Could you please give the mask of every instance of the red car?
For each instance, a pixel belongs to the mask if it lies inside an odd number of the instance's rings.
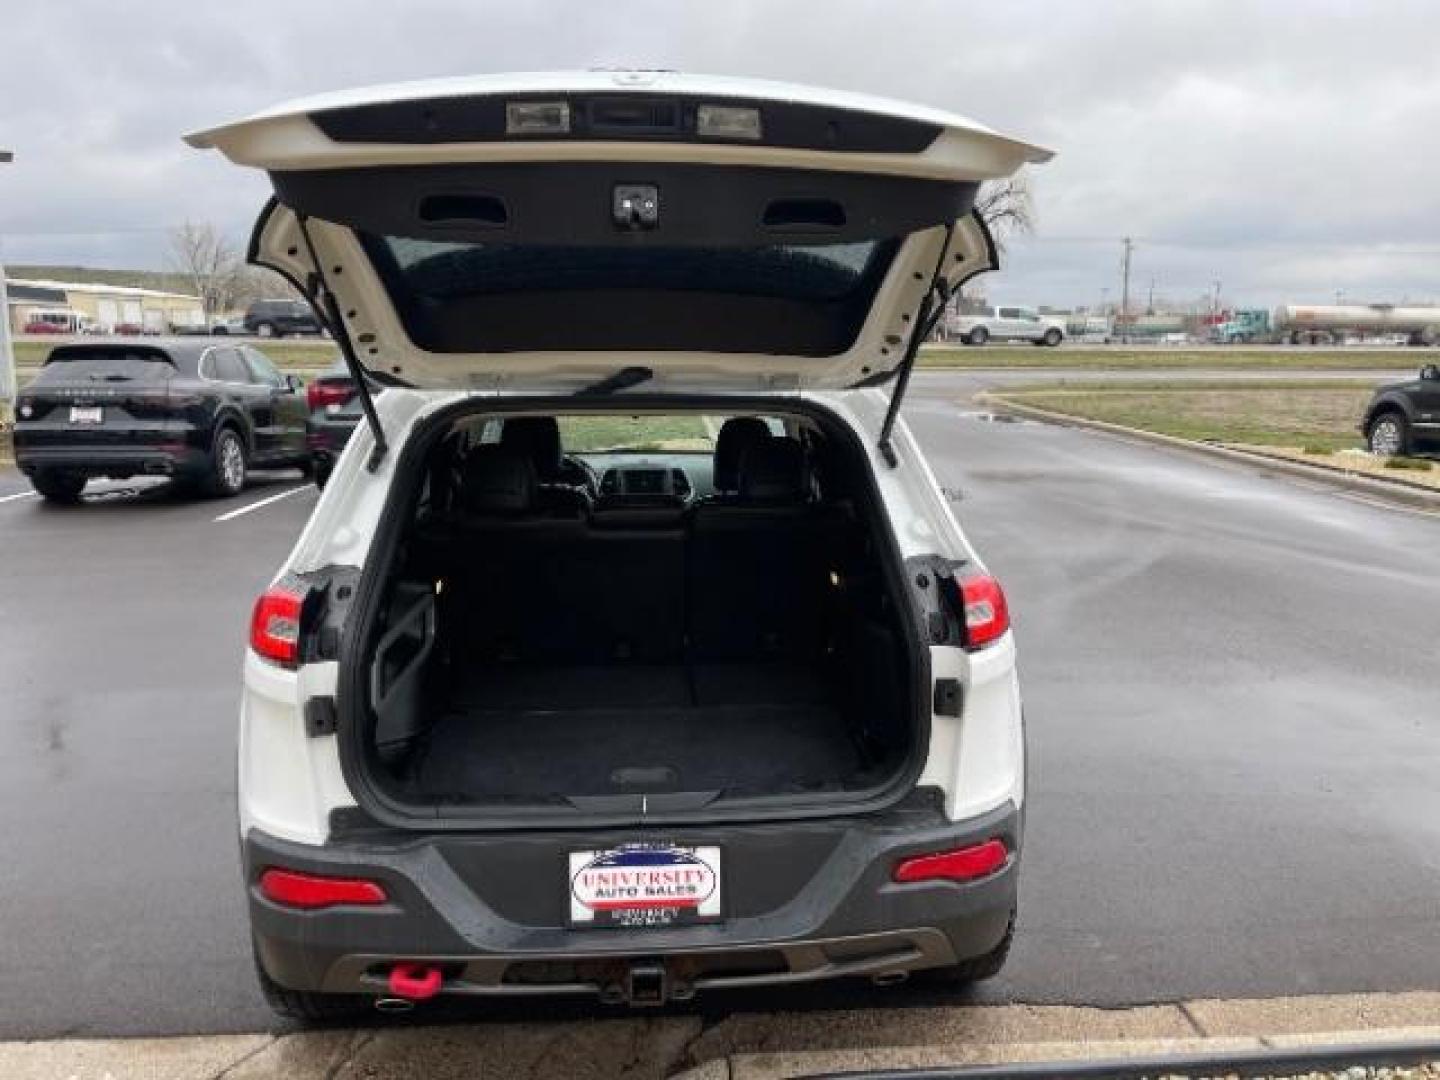
[[[27,335],[63,335],[72,332],[68,327],[59,324],[43,321],[35,321],[26,324],[23,329],[23,333]]]

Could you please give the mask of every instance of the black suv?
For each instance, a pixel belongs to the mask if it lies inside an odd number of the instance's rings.
[[[41,495],[54,502],[77,502],[88,478],[165,475],[217,495],[234,495],[243,488],[249,467],[296,466],[308,474],[311,460],[305,443],[306,400],[300,379],[282,375],[264,355],[247,346],[178,340],[153,343],[106,343],[62,345],[54,349],[36,378],[16,399],[15,461]]]
[[[1371,453],[1384,456],[1429,455],[1440,453],[1440,364],[1422,367],[1417,380],[1379,387],[1367,407],[1360,426]]]
[[[322,327],[311,308],[301,300],[262,300],[252,303],[247,310],[243,320],[245,330],[261,337],[282,337],[288,334],[303,334],[320,335]]]

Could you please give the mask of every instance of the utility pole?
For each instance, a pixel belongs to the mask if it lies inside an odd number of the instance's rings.
[[[1120,316],[1121,342],[1129,344],[1129,326],[1130,284],[1133,244],[1133,238],[1125,237],[1123,241],[1124,255],[1123,254],[1122,295]]]
[[[10,313],[5,282],[4,260],[0,260],[0,404],[8,406],[13,415],[13,404],[18,391],[10,329]],[[13,152],[6,150],[0,150],[0,165],[13,163]]]

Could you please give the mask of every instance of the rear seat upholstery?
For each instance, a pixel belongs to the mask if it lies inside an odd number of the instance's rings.
[[[618,509],[590,517],[546,501],[531,455],[505,444],[476,446],[463,463],[455,533],[460,540],[448,574],[457,587],[448,607],[463,629],[468,661],[553,664],[662,663],[715,663],[817,659],[822,652],[829,569],[825,534],[838,520],[814,503],[806,452],[797,440],[767,434],[746,449],[738,471],[738,491],[732,499],[698,504],[688,513],[656,514],[654,508],[638,508],[633,517]]]
[[[811,479],[804,447],[794,438],[776,436],[758,440],[747,448],[740,463],[738,491],[734,499],[697,506],[692,522],[689,556],[690,640],[694,656],[700,661],[755,659],[815,659],[823,649],[822,632],[829,563],[822,546],[822,513],[811,499]]]

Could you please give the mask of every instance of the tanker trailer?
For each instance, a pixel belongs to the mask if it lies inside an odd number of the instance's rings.
[[[1293,344],[1339,343],[1348,334],[1381,335],[1404,335],[1411,345],[1440,345],[1440,307],[1401,307],[1385,304],[1368,305],[1284,305],[1276,310],[1274,324],[1276,331]]]

